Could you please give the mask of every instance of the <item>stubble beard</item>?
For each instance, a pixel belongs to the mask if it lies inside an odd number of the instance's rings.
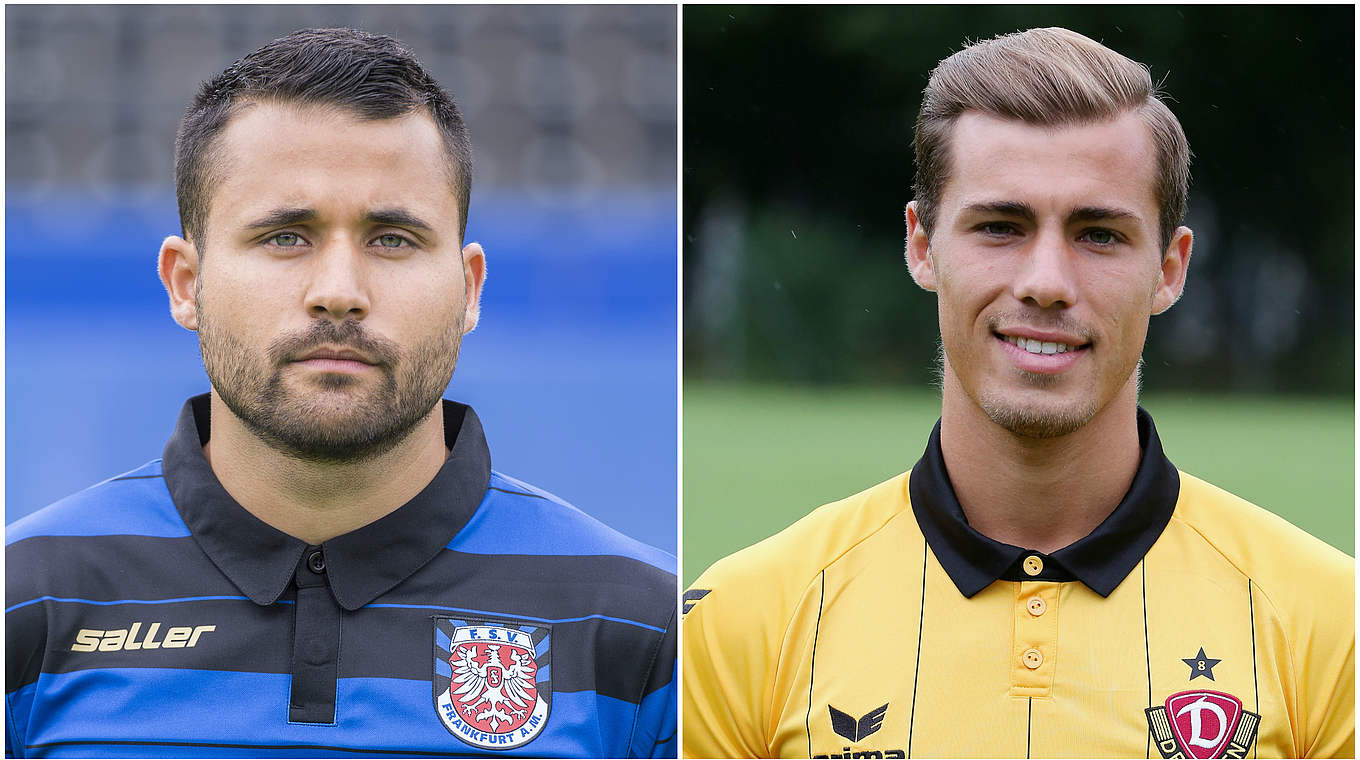
[[[1090,397],[1082,400],[1076,404],[1054,409],[1038,409],[1032,406],[1019,406],[996,394],[982,393],[977,403],[991,421],[1016,436],[1035,439],[1049,439],[1063,436],[1073,433],[1087,425],[1102,408],[1098,398]],[[1051,388],[1061,381],[1057,376],[1018,371],[1024,382],[1036,389]],[[1141,394],[1141,372],[1143,361],[1141,355],[1132,371],[1135,385],[1135,400]]]
[[[992,422],[1018,437],[1037,439],[1047,439],[1065,436],[1082,428],[1093,418],[1098,410],[1094,399],[1087,399],[1080,406],[1055,409],[1037,409],[1031,406],[1020,406],[985,393],[979,400],[979,406]],[[1056,379],[1052,376],[1021,372],[1033,387],[1041,388],[1053,385]]]
[[[262,354],[218,326],[198,303],[198,332],[204,367],[214,389],[228,409],[260,440],[285,456],[310,463],[348,464],[380,457],[405,440],[439,403],[456,366],[462,335],[462,315],[455,318],[446,332],[406,349],[389,340],[369,333],[359,321],[316,319],[308,329],[276,338]],[[376,362],[380,381],[365,393],[359,386],[374,384],[372,379],[330,373],[308,378],[293,377],[291,385],[283,375],[294,357],[323,344],[352,347]]]

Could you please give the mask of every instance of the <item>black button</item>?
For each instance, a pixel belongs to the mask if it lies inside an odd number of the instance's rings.
[[[309,569],[316,574],[324,573],[326,568],[323,552],[318,550],[311,553],[307,560]]]

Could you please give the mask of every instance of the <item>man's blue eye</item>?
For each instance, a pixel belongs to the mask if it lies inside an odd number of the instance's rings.
[[[1087,233],[1088,240],[1098,245],[1109,245],[1117,241],[1115,237],[1109,230],[1092,230]]]
[[[301,241],[298,235],[294,233],[286,233],[280,233],[270,238],[268,242],[280,247],[293,247],[298,245]]]
[[[384,247],[394,248],[403,246],[406,242],[404,238],[395,234],[386,234],[381,236],[377,240],[379,246]]]

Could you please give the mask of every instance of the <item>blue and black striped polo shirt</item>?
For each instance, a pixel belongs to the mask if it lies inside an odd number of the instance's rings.
[[[674,557],[626,538],[550,494],[493,471],[481,424],[469,406],[443,401],[448,460],[428,486],[402,508],[360,529],[314,546],[271,528],[235,502],[215,478],[201,448],[209,436],[208,395],[187,401],[162,459],[64,499],[7,527],[7,756],[350,756],[363,755],[674,756],[676,749],[675,640],[676,582]]]

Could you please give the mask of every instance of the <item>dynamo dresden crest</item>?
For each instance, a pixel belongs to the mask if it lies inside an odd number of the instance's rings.
[[[1244,709],[1240,700],[1230,694],[1206,690],[1177,692],[1167,698],[1164,705],[1145,710],[1152,735],[1163,758],[1195,758],[1199,760],[1214,758],[1244,758],[1255,739],[1261,716]]]
[[[454,735],[466,743],[482,749],[513,749],[533,741],[544,729],[549,716],[551,696],[549,637],[550,627],[545,625],[520,625],[478,620],[472,621],[436,617],[435,622],[434,670],[433,685],[435,709],[442,723]]]

